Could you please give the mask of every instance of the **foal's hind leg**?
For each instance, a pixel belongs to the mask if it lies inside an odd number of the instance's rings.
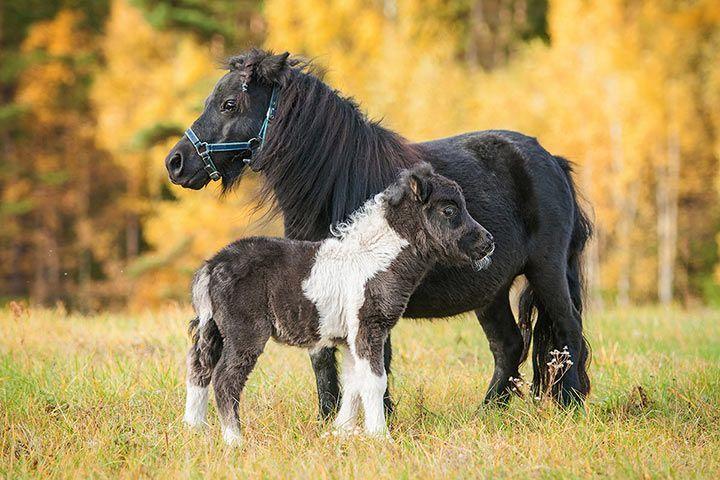
[[[222,354],[213,374],[213,384],[218,411],[222,426],[222,433],[224,441],[230,445],[240,442],[240,426],[238,410],[240,396],[249,375],[262,351],[257,349],[240,349],[226,346],[223,350]]]
[[[198,318],[190,321],[190,330],[192,337],[192,343],[187,356],[186,400],[184,422],[191,427],[200,427],[205,425],[208,403],[208,389],[214,368],[220,357],[223,345],[222,339],[215,323],[211,319],[202,327],[198,328]]]
[[[509,399],[513,385],[509,377],[519,378],[519,366],[523,350],[523,340],[510,306],[509,299],[509,288],[502,288],[491,304],[483,311],[475,311],[478,319],[488,339],[490,348],[494,358],[494,372],[485,399],[486,403],[496,402],[500,404],[506,404]]]

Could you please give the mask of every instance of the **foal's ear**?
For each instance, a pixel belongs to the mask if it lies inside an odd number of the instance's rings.
[[[432,192],[432,185],[429,176],[413,172],[408,179],[408,186],[413,197],[417,201],[421,203],[425,203]]]
[[[255,68],[255,72],[258,78],[262,78],[268,83],[273,84],[278,83],[283,73],[288,65],[289,52],[285,52],[277,55],[268,55],[259,62]]]

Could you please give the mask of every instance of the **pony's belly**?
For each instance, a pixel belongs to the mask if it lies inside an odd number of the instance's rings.
[[[477,272],[470,268],[440,268],[430,272],[421,283],[412,295],[403,316],[409,318],[423,318],[427,319],[448,317],[475,310],[484,310],[494,299],[503,286],[502,282],[506,279],[505,272],[500,273],[483,271]],[[490,269],[498,268],[491,264]]]

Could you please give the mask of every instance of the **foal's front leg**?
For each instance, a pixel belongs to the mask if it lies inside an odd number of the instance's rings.
[[[342,380],[342,394],[340,407],[334,422],[335,431],[337,434],[344,435],[355,433],[357,426],[357,418],[361,399],[360,394],[358,378],[356,371],[356,367],[357,363],[355,357],[349,350],[343,351]]]
[[[375,336],[369,336],[359,341],[360,349],[351,349],[355,359],[355,375],[363,407],[365,420],[365,433],[370,436],[389,437],[385,414],[384,401],[384,396],[387,389],[387,376],[384,366],[384,355],[383,351],[384,337],[377,340]]]

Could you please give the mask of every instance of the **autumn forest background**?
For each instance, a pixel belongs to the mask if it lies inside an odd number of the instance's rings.
[[[327,70],[326,81],[359,101],[369,115],[414,141],[474,130],[504,127],[536,136],[549,151],[576,161],[576,179],[596,222],[596,235],[587,252],[588,291],[595,304],[661,303],[720,304],[719,236],[720,228],[720,4],[715,0],[327,0],[215,0],[2,0],[0,12],[0,302],[21,298],[36,304],[61,304],[84,311],[106,308],[146,308],[186,299],[190,274],[202,259],[235,237],[280,231],[275,223],[263,222],[253,205],[260,177],[248,175],[237,191],[221,199],[214,185],[200,192],[185,191],[169,184],[162,159],[198,111],[221,71],[218,66],[223,57],[255,45],[309,57]]]

